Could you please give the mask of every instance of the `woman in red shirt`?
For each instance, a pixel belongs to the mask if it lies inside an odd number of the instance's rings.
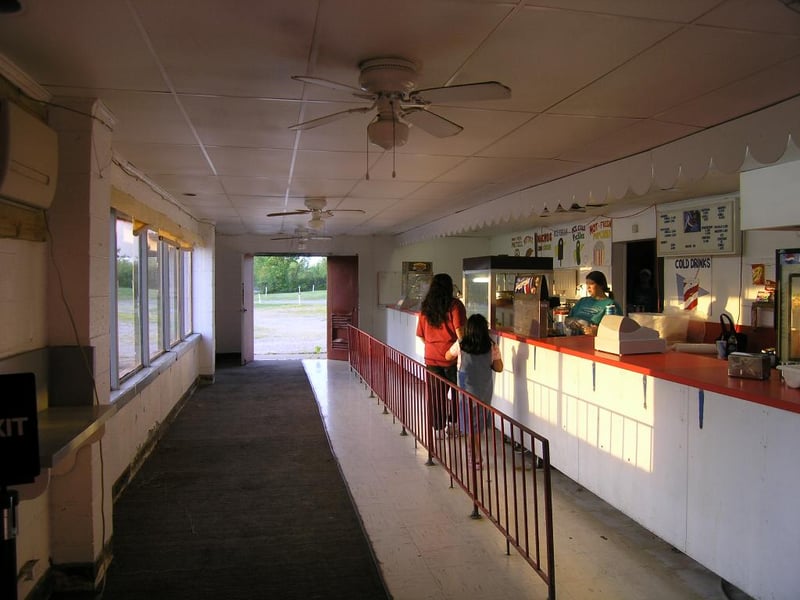
[[[435,275],[421,306],[421,313],[418,320],[416,334],[424,343],[424,362],[429,371],[450,381],[455,386],[457,382],[457,374],[456,359],[445,359],[445,354],[456,340],[461,339],[466,321],[466,310],[464,304],[453,295],[454,289],[452,278],[447,273],[440,273]],[[437,383],[441,385],[429,385],[428,390],[433,402],[433,425],[438,437],[442,437],[448,410],[444,409],[447,404],[445,399],[447,392],[436,378],[429,378],[429,383]],[[449,405],[449,417],[454,423],[457,417],[456,394],[452,393]]]

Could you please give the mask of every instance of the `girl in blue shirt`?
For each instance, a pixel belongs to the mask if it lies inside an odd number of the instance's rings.
[[[491,338],[487,320],[480,314],[473,314],[467,320],[462,339],[454,343],[446,353],[446,358],[450,360],[457,359],[458,385],[487,405],[491,405],[493,390],[493,372],[503,372],[503,363],[499,348]],[[473,405],[472,432],[469,427],[470,420],[466,410],[469,406],[467,399],[463,396],[460,401],[460,415],[458,421],[462,432],[466,434],[467,456],[471,466],[481,469],[480,450],[480,433],[493,421],[491,412],[477,404]],[[475,452],[473,462],[473,447]]]
[[[605,275],[599,271],[592,271],[586,276],[587,296],[579,300],[572,308],[568,316],[567,325],[575,332],[581,332],[587,335],[596,335],[599,324],[605,314],[606,306],[614,305],[614,314],[621,315],[622,311],[620,305],[609,296],[610,293]]]

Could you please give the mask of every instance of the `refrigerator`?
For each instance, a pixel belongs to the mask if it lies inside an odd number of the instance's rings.
[[[800,248],[794,249],[780,249],[776,251],[776,276],[777,281],[776,304],[776,327],[778,360],[782,363],[800,362]]]

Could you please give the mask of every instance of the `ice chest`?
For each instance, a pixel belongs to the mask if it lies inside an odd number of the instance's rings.
[[[771,363],[769,354],[758,353],[732,352],[728,356],[728,375],[732,377],[746,378],[764,380],[769,378]]]

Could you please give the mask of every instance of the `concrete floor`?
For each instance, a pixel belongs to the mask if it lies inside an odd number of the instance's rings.
[[[302,361],[314,389],[331,444],[368,533],[389,590],[396,600],[495,599],[547,599],[547,586],[514,549],[507,555],[504,537],[487,519],[471,520],[472,503],[462,489],[450,487],[449,477],[441,467],[426,465],[427,450],[414,444],[413,438],[400,436],[400,427],[350,371],[348,363],[322,360]],[[696,599],[719,600],[741,596],[724,594],[720,578],[556,471],[553,486],[557,598],[564,600],[673,600]]]

